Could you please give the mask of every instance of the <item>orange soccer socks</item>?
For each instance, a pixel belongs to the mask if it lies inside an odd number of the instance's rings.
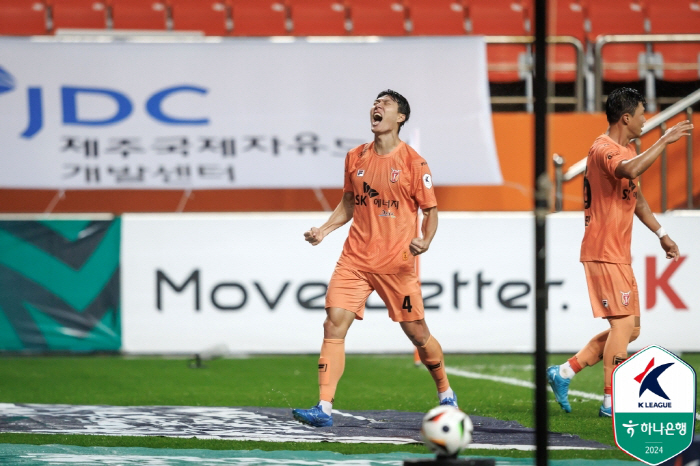
[[[450,391],[446,396],[452,395],[450,388],[444,365],[444,358],[442,349],[438,341],[430,335],[425,345],[421,346],[416,346],[420,359],[429,371],[436,384],[439,395]]]
[[[338,383],[344,371],[345,362],[344,339],[324,339],[321,350],[318,366],[320,397],[321,403],[324,410],[330,410]]]
[[[619,317],[609,317],[608,321],[611,326],[607,340],[604,347],[603,355],[606,393],[610,391],[612,384],[612,373],[617,365],[623,362],[627,357],[627,348],[628,344],[636,339],[640,331],[639,316],[628,315]]]

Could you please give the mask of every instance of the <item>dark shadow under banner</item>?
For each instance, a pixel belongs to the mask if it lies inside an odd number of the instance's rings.
[[[24,221],[0,221],[0,352],[75,352],[118,351],[121,346],[119,283],[120,218],[109,221],[68,220]]]

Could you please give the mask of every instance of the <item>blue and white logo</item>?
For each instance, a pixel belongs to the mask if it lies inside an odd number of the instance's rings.
[[[0,94],[14,90],[15,86],[15,81],[13,76],[8,72],[4,68],[0,67]]]

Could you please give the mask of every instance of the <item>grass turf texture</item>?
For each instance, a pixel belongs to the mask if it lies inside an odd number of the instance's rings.
[[[186,359],[142,358],[115,357],[6,357],[0,359],[0,402],[14,403],[137,405],[236,406],[307,407],[317,402],[316,356],[265,356],[246,359],[222,359],[206,362],[206,369],[190,369]],[[351,356],[347,358],[345,373],[337,391],[335,408],[342,410],[393,410],[426,412],[437,404],[432,380],[425,370],[413,368],[411,356]],[[325,450],[353,454],[394,452],[426,453],[426,449],[420,445],[385,445],[318,443],[276,443],[143,437],[124,437],[22,434],[0,434],[0,443],[63,444],[86,446],[135,446],[155,448],[184,448],[266,450]],[[476,380],[450,375],[451,385],[458,394],[461,408],[467,413],[517,421],[526,426],[533,426],[533,390],[486,380]],[[573,413],[563,413],[550,394],[550,430],[571,433],[614,446],[610,419],[597,418],[599,402],[571,397]],[[447,367],[533,381],[532,356],[507,354],[503,355],[447,355]],[[571,389],[594,393],[602,392],[602,364],[578,373],[572,382]],[[622,451],[550,451],[551,458],[609,459],[630,459]],[[511,450],[468,450],[469,455],[531,457],[534,453]],[[683,355],[683,360],[700,370],[700,354]],[[563,362],[569,355],[550,356],[551,364]]]

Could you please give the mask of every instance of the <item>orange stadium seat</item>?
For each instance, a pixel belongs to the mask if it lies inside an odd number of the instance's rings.
[[[287,8],[283,0],[230,0],[232,7],[233,30],[232,34],[239,36],[278,36],[288,34],[287,25]]]
[[[521,0],[470,0],[468,4],[470,22],[472,27],[472,33],[476,35],[495,35],[518,36],[531,34],[531,15],[532,9],[529,1]],[[489,69],[489,82],[514,82],[523,80],[517,67],[525,62],[527,47],[523,45],[492,45],[487,45],[487,57]]]
[[[616,34],[645,34],[646,13],[644,4],[636,0],[627,1],[589,0],[589,14],[591,27],[587,36],[589,41],[594,44],[598,36]],[[639,74],[639,56],[646,51],[644,44],[611,44],[603,46],[602,53],[602,72],[604,81],[622,82],[637,81],[642,79]]]
[[[35,0],[2,0],[0,3],[0,35],[35,35],[46,34],[47,28],[45,6],[41,1]]]
[[[359,35],[396,36],[401,36],[406,34],[405,21],[406,23],[405,9],[400,0],[348,0],[353,27],[352,34]]]
[[[411,0],[407,3],[412,26],[412,33],[415,35],[462,35],[467,32],[465,27],[466,15],[465,9],[460,0]]]
[[[584,48],[586,44],[585,33],[585,26],[587,19],[587,4],[582,0],[551,0],[547,3],[549,8],[548,27],[550,36],[572,36],[579,40]],[[548,61],[549,79],[558,82],[573,82],[576,78],[576,69],[577,65],[576,52],[573,46],[567,45],[549,45],[554,48],[554,53],[548,55]]]
[[[228,25],[228,20],[227,5],[219,0],[170,0],[173,25],[174,30],[202,31],[207,35],[221,36],[229,34]]]
[[[346,9],[342,0],[293,0],[290,5],[292,24],[292,34],[300,36],[337,36],[346,34]]]
[[[155,30],[165,30],[167,23],[167,7],[163,2],[156,0],[110,0],[112,8],[113,28],[118,29]]]
[[[51,8],[54,29],[69,28],[96,29],[102,29],[106,28],[106,12],[107,8],[104,2],[100,0],[51,0],[47,3]]]
[[[655,34],[675,34],[700,33],[700,1],[682,0],[654,0],[649,3],[649,18],[651,26],[651,32]],[[700,43],[673,43],[669,44],[657,44],[653,45],[654,51],[662,55],[664,67],[662,79],[666,81],[695,81],[700,79],[700,72],[698,68],[700,61]]]

